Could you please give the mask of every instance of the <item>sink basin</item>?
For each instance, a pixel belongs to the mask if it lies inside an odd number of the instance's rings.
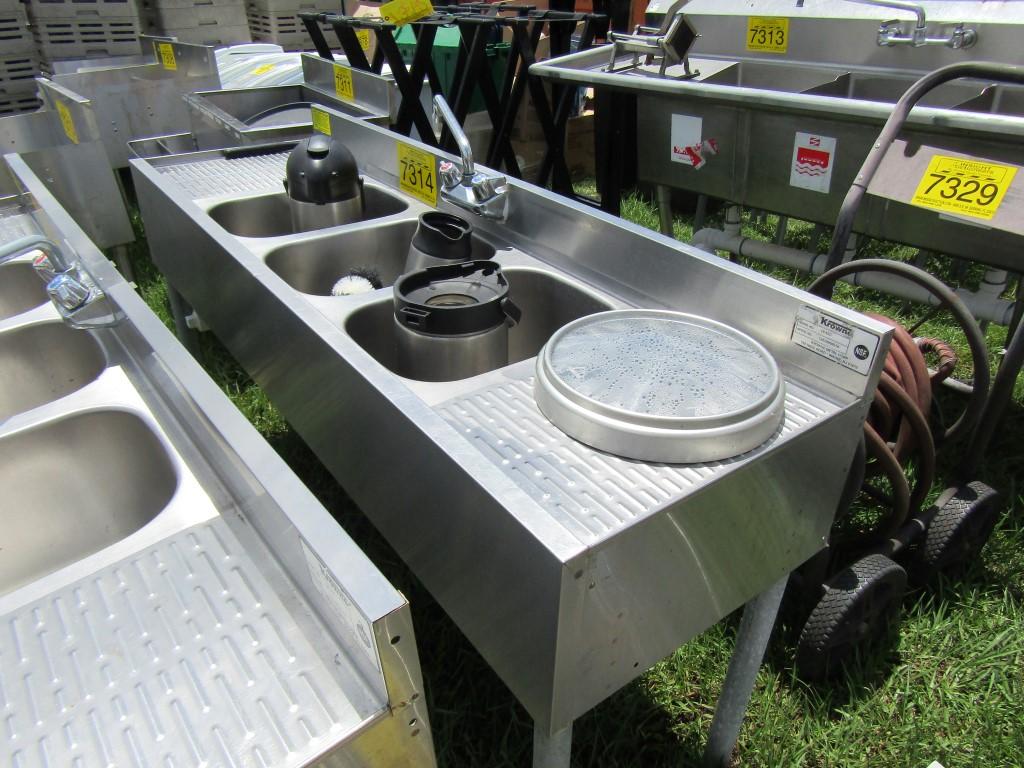
[[[533,269],[506,267],[502,272],[507,276],[510,287],[509,295],[522,311],[522,320],[509,331],[509,364],[534,357],[554,332],[564,325],[579,317],[614,308],[612,304],[568,281],[549,273]],[[396,333],[393,320],[393,305],[391,297],[387,296],[364,306],[352,313],[345,325],[345,329],[353,339],[379,362],[396,374],[415,379],[414,372],[401,370],[397,360]]]
[[[840,97],[863,100],[895,103],[916,80],[912,77],[873,76],[849,73],[841,76],[832,81],[806,90],[808,94]],[[962,84],[946,84],[936,88],[925,95],[919,102],[922,106],[941,107],[952,107],[977,96],[980,92],[981,87]]]
[[[6,319],[44,304],[48,299],[43,282],[35,272],[32,266],[28,264],[8,264],[0,268],[0,320]]]
[[[0,422],[16,413],[39,406],[75,391],[96,379],[106,366],[104,354],[91,334],[85,331],[71,329],[61,323],[48,323],[0,333],[0,371],[4,371],[4,384],[0,391]]]
[[[159,439],[139,417],[126,411],[106,410],[77,414],[0,439],[0,530],[4,531],[0,555],[0,594],[4,594],[121,540],[155,518],[170,501],[177,486],[177,474]]]
[[[368,228],[362,228],[319,239],[292,243],[270,252],[266,258],[267,266],[298,292],[311,295],[330,296],[332,287],[338,279],[359,267],[371,268],[377,272],[384,286],[390,286],[403,273],[409,246],[417,225],[415,219]],[[479,260],[492,259],[496,250],[483,240],[473,237],[472,258]]]
[[[287,194],[282,192],[274,194],[229,201],[213,207],[209,212],[210,217],[231,234],[238,236],[257,238],[282,236],[294,233]],[[404,211],[408,206],[401,198],[368,184],[364,186],[364,212],[363,221],[389,216]]]
[[[798,92],[820,84],[842,73],[837,70],[818,69],[786,66],[774,64],[761,64],[740,62],[715,72],[706,77],[700,78],[702,82],[725,85],[754,88],[768,88],[779,90]]]

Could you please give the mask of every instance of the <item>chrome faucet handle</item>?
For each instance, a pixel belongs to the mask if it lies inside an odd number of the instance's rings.
[[[93,279],[79,264],[75,264],[51,279],[47,285],[46,290],[52,302],[67,324],[78,329],[84,329],[108,327],[115,325],[123,318],[123,314],[115,309],[104,292],[98,287]]]
[[[52,301],[62,315],[67,316],[67,313],[72,313],[86,305],[94,294],[93,290],[84,282],[69,272],[63,272],[53,277],[47,285],[46,290]]]

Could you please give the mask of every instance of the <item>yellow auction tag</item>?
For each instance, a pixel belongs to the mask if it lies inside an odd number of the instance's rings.
[[[361,48],[364,52],[368,52],[370,48],[370,30],[364,29],[356,30],[356,36]]]
[[[354,100],[354,88],[352,76],[352,72],[350,68],[339,64],[334,64],[334,74],[335,90],[338,97],[348,101]]]
[[[789,19],[785,17],[770,17],[752,16],[748,18],[746,44],[747,50],[754,51],[777,53],[786,53],[789,40]]]
[[[59,117],[64,131],[68,138],[75,144],[79,144],[76,128],[71,113],[65,104],[58,100],[54,100]]]
[[[275,68],[276,64],[274,63],[269,63],[260,66],[254,69],[251,74],[256,75],[261,75],[271,71]]]
[[[331,135],[330,115],[315,107],[311,110],[312,116],[312,126],[314,130],[329,136]]]
[[[378,7],[380,15],[383,21],[400,26],[420,19],[430,15],[434,10],[430,0],[393,0]]]
[[[938,155],[931,159],[910,203],[914,205],[933,209],[953,214],[988,220],[992,219],[999,207],[1018,169],[1016,166]]]
[[[162,66],[167,70],[176,71],[177,67],[176,60],[172,44],[167,42],[161,42],[157,44],[157,50]]]
[[[400,190],[436,208],[438,192],[437,177],[438,158],[434,155],[401,142],[397,142],[397,168]]]

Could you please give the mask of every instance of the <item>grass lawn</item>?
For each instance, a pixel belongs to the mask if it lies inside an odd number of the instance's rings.
[[[1024,766],[1024,494],[1018,478],[1024,477],[1024,383],[1018,382],[1014,405],[991,449],[980,478],[1004,493],[1005,510],[984,554],[956,580],[942,580],[932,588],[910,590],[905,598],[903,624],[895,647],[829,685],[809,686],[793,675],[793,634],[777,630],[759,677],[739,743],[736,766],[902,766],[924,768],[937,759],[947,768]],[[430,596],[355,507],[257,387],[209,333],[202,338],[202,362],[216,381],[411,603],[440,765],[449,767],[530,765],[532,728],[529,717]],[[738,613],[687,644],[575,723],[573,766],[697,766],[738,626]],[[840,285],[836,300],[906,320],[920,316],[919,309],[892,298]],[[148,303],[169,323],[165,288],[140,242],[134,255],[139,288]],[[651,228],[657,228],[656,210],[644,200],[625,200],[623,216]],[[965,344],[946,317],[938,316],[920,331],[953,342],[966,358]],[[954,479],[958,458],[955,446],[940,458],[938,489]],[[786,243],[806,248],[812,227],[794,223]],[[992,327],[986,333],[995,361],[1004,341],[1005,329]],[[933,258],[928,267],[946,279],[954,276],[955,265]],[[748,265],[803,286],[807,279],[779,269]],[[769,238],[773,216],[763,223],[745,222],[750,234]],[[868,247],[895,257],[909,257],[909,249],[874,243]],[[963,401],[949,392],[941,401],[952,415]],[[687,220],[676,221],[675,236],[684,240],[692,233]],[[955,275],[967,283],[978,280],[978,268]]]

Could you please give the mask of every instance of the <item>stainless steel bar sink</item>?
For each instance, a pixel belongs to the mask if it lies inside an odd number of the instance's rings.
[[[542,744],[560,743],[572,721],[687,640],[773,584],[823,546],[889,339],[889,330],[860,315],[684,245],[516,180],[509,180],[507,216],[502,220],[475,215],[442,199],[438,208],[469,218],[479,242],[508,274],[510,298],[522,307],[522,320],[511,330],[508,365],[449,383],[415,381],[395,366],[390,288],[343,298],[327,295],[334,280],[354,265],[372,265],[390,283],[400,272],[416,218],[428,206],[399,191],[397,152],[409,140],[331,112],[331,135],[352,150],[365,177],[408,202],[405,212],[332,230],[270,239],[237,237],[209,214],[230,200],[267,192],[283,177],[284,153],[234,159],[219,151],[133,161],[132,169],[155,263],[254,378],[530,712]],[[606,308],[680,309],[726,323],[758,339],[778,362],[785,381],[785,423],[767,443],[734,459],[697,465],[650,464],[596,451],[564,435],[542,415],[531,395],[538,349],[565,323]],[[867,343],[864,359],[853,362],[810,342],[822,317]],[[227,192],[211,183],[214,177],[230,180]]]
[[[0,212],[0,413],[0,651],[5,729],[0,739],[2,765],[121,765],[408,766],[431,768],[435,761],[408,604],[346,536],[59,205],[20,157],[7,154],[0,168],[18,192]],[[71,326],[67,310],[49,301],[37,268],[54,284],[71,273],[110,304],[110,318],[86,330]]]

